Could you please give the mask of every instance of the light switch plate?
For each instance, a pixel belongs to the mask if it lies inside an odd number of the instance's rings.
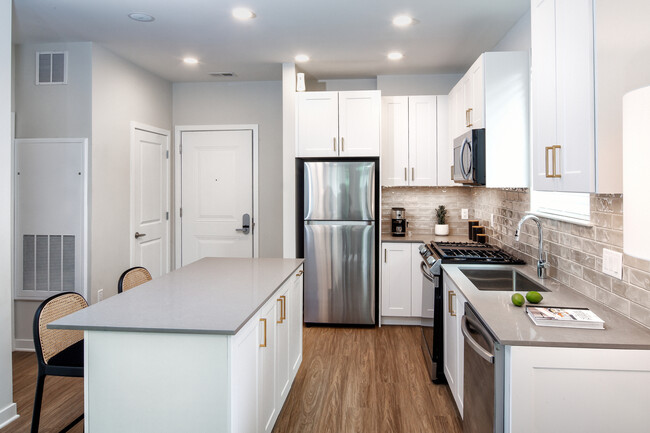
[[[622,253],[617,252],[609,249],[603,248],[602,272],[615,278],[622,279]]]
[[[461,209],[461,219],[466,220],[469,218],[468,213],[468,209]]]

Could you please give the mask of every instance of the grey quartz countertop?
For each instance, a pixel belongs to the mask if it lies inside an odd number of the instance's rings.
[[[408,243],[428,243],[432,241],[441,242],[471,242],[466,235],[459,235],[437,236],[432,234],[412,232],[411,236],[394,236],[390,233],[381,233],[381,242]]]
[[[504,345],[527,346],[579,347],[590,348],[637,349],[650,349],[650,330],[609,308],[552,279],[538,279],[534,266],[514,266],[531,279],[545,286],[551,292],[541,292],[544,298],[540,306],[580,307],[588,307],[604,321],[605,329],[601,330],[551,327],[543,327],[535,325],[526,314],[524,307],[515,307],[511,301],[512,292],[479,291],[460,270],[464,268],[497,267],[508,267],[497,265],[475,265],[443,264],[443,269],[446,274],[444,278],[450,278],[490,329],[499,342]]]
[[[271,296],[303,263],[303,259],[279,259],[272,258],[252,259],[222,258],[204,258],[161,277],[93,305],[49,324],[49,328],[115,331],[226,334],[235,334],[259,309]]]

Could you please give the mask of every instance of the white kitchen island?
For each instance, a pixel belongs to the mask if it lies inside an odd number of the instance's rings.
[[[92,433],[113,432],[271,432],[302,360],[302,259],[244,259],[206,258],[136,288],[113,297],[50,324],[54,329],[81,329],[85,331],[85,431]]]

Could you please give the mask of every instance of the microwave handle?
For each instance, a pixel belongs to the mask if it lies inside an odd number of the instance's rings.
[[[467,139],[466,139],[461,146],[460,161],[461,175],[466,179],[468,179],[471,171],[471,166],[466,170],[463,163],[465,150],[469,147],[471,152],[471,145]]]

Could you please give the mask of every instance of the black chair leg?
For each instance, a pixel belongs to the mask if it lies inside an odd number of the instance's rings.
[[[46,375],[39,371],[37,381],[36,391],[35,396],[33,410],[32,422],[31,429],[31,433],[38,433],[40,417],[41,408],[43,395],[44,384]]]
[[[63,429],[58,433],[65,433],[69,431],[70,430],[81,421],[83,420],[84,416],[84,414],[81,415],[69,424]]]

